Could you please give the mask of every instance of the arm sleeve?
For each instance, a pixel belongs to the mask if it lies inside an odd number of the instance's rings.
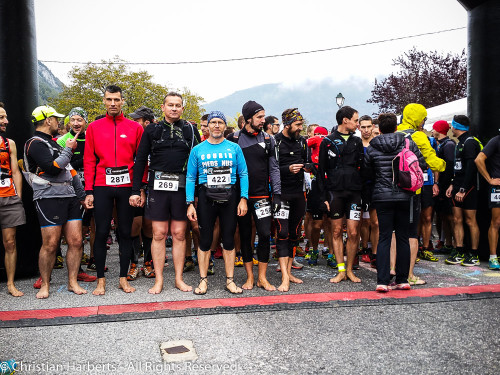
[[[31,144],[29,148],[28,154],[36,163],[40,167],[43,172],[53,176],[57,175],[66,168],[70,161],[73,154],[71,148],[64,148],[56,160],[47,146],[44,142],[38,140],[34,140]]]
[[[269,161],[269,174],[271,182],[272,190],[273,194],[281,194],[281,182],[279,166],[275,156],[275,140],[271,137],[271,147]]]
[[[241,192],[239,197],[248,199],[248,191],[249,185],[248,172],[246,162],[241,147],[237,146],[236,148],[237,164],[237,172],[239,179]]]
[[[84,165],[85,187],[85,191],[89,194],[93,194],[93,186],[96,172],[97,160],[95,153],[94,137],[93,132],[93,127],[91,123],[86,132],[86,138],[84,156]]]
[[[135,162],[133,168],[133,185],[131,195],[139,195],[142,182],[147,163],[148,158],[151,148],[151,137],[150,132],[146,130],[143,134],[138,147]]]
[[[190,154],[188,161],[187,171],[186,178],[186,202],[194,201],[194,197],[195,187],[197,176],[198,171],[197,160],[198,160],[197,155],[197,150],[193,149]]]

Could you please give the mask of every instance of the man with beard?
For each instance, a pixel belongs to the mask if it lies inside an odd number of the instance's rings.
[[[79,133],[75,133],[75,138],[67,138],[64,149],[51,138],[58,132],[58,117],[63,119],[64,115],[57,113],[54,108],[46,106],[39,106],[32,113],[32,120],[35,126],[34,136],[26,142],[24,150],[24,163],[27,179],[33,189],[33,198],[38,215],[42,237],[42,245],[39,255],[39,268],[42,280],[41,287],[36,297],[42,299],[49,297],[49,285],[57,248],[63,231],[68,245],[66,260],[68,269],[68,290],[78,294],[85,294],[86,290],[79,286],[77,278],[82,252],[82,229],[80,205],[86,197],[77,172],[69,165],[76,146]]]
[[[275,155],[275,141],[270,135],[262,131],[265,120],[265,111],[263,107],[254,101],[249,101],[243,105],[242,112],[245,120],[245,124],[241,131],[229,135],[227,139],[236,143],[241,147],[248,167],[249,187],[248,211],[245,215],[238,218],[242,257],[247,275],[247,281],[243,284],[242,289],[252,289],[254,284],[253,265],[253,258],[251,242],[252,236],[252,216],[254,220],[259,240],[257,249],[258,261],[258,275],[257,286],[269,291],[275,291],[275,287],[268,282],[266,275],[270,249],[270,236],[272,217],[272,211],[280,210],[281,202],[281,191],[280,174]],[[269,181],[271,181],[273,199],[271,203],[269,188]]]
[[[303,129],[304,118],[297,108],[291,108],[284,111],[282,115],[283,127],[282,132],[276,135],[276,154],[278,159],[281,181],[281,208],[273,215],[276,220],[278,233],[277,250],[282,277],[282,283],[277,289],[282,292],[288,292],[290,283],[301,283],[304,281],[290,274],[294,257],[294,248],[298,245],[301,225],[306,206],[304,191],[304,171],[311,172],[306,165],[308,158],[307,142],[300,134]]]

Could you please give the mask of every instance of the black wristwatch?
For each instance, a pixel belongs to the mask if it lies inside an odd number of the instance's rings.
[[[186,204],[187,209],[192,203],[193,206],[195,202],[193,201],[188,202]]]
[[[460,188],[459,191],[459,193],[465,193],[465,189],[464,188]]]

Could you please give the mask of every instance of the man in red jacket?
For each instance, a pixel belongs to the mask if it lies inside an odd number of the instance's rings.
[[[122,107],[124,102],[121,88],[112,84],[105,89],[104,102],[107,112],[105,117],[90,124],[87,130],[84,157],[85,190],[87,195],[85,201],[88,208],[94,208],[96,231],[94,250],[97,271],[98,283],[93,295],[104,295],[106,282],[104,275],[106,256],[106,241],[110,228],[113,208],[115,204],[117,211],[119,238],[120,272],[119,288],[128,293],[134,292],[135,288],[131,287],[127,280],[128,267],[132,251],[131,228],[135,209],[128,204],[132,186],[132,172],[135,156],[144,130],[142,126],[136,122],[125,118],[122,112]]]

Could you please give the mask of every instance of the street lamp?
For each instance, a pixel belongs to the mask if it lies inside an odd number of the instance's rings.
[[[336,97],[336,104],[338,105],[339,109],[343,106],[345,99],[342,94],[343,93],[339,93]]]

